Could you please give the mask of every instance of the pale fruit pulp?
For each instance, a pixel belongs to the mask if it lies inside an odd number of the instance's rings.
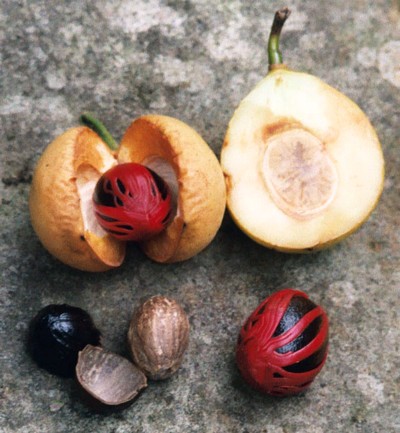
[[[278,68],[268,74],[242,102],[231,119],[221,154],[221,163],[226,181],[228,207],[234,220],[243,231],[259,243],[284,251],[300,251],[321,248],[336,242],[351,233],[366,220],[376,205],[382,191],[384,174],[384,162],[381,147],[375,132],[366,116],[354,102],[314,76]]]

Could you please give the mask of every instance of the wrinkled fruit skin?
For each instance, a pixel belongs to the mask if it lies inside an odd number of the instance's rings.
[[[93,197],[94,205],[97,219],[102,228],[117,239],[127,241],[139,241],[148,239],[164,230],[172,218],[172,202],[170,189],[160,176],[153,171],[142,165],[135,163],[126,163],[115,166],[102,175],[96,185]]]
[[[285,396],[297,394],[307,389],[324,365],[327,356],[328,342],[328,319],[324,309],[309,300],[306,294],[300,291],[291,289],[284,289],[273,294],[262,302],[250,316],[245,323],[240,332],[237,346],[236,357],[238,367],[243,377],[249,385],[261,392],[278,396]]]
[[[79,353],[86,345],[90,344],[96,346],[100,344],[101,333],[95,326],[89,314],[82,309],[64,304],[60,305],[53,304],[47,306],[40,310],[30,323],[28,338],[28,349],[32,357],[38,365],[51,373],[64,377],[73,377],[75,373],[75,369]]]

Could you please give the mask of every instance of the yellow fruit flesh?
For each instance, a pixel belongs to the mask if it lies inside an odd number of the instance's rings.
[[[228,207],[235,221],[247,234],[261,244],[285,251],[296,251],[321,248],[338,240],[355,230],[369,215],[377,203],[383,187],[384,163],[381,148],[375,132],[367,118],[357,105],[345,96],[315,77],[283,69],[275,69],[242,101],[230,122],[221,155],[221,163],[226,178]],[[304,157],[295,156],[300,150],[308,156]]]
[[[99,177],[101,173],[117,162],[98,136],[87,128],[81,127],[70,129],[55,139],[46,149],[39,160],[34,173],[30,194],[29,202],[32,225],[42,243],[49,252],[64,263],[78,269],[88,271],[103,271],[120,265],[125,255],[125,249],[124,244],[114,239],[99,229],[97,224],[91,216],[90,208],[87,204],[91,199],[91,193],[87,187],[89,178],[93,181]]]

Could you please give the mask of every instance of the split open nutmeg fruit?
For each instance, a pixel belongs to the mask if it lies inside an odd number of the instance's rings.
[[[227,206],[235,222],[252,239],[265,246],[288,252],[303,252],[320,249],[335,243],[351,234],[365,222],[377,204],[383,188],[384,174],[384,159],[378,138],[368,119],[358,106],[347,97],[314,76],[290,70],[283,62],[279,47],[279,40],[282,27],[291,12],[286,7],[275,14],[268,45],[269,63],[269,73],[242,101],[230,121],[221,153],[221,163],[227,185]]]
[[[72,128],[60,135],[47,147],[39,160],[33,176],[29,202],[32,225],[43,245],[53,255],[66,264],[85,271],[102,271],[120,266],[124,259],[126,240],[137,240],[147,256],[157,262],[168,263],[186,260],[203,250],[212,240],[220,226],[225,209],[226,193],[222,171],[213,151],[196,131],[180,120],[163,115],[145,115],[134,120],[125,133],[119,147],[102,124],[87,113],[81,117],[85,126]]]

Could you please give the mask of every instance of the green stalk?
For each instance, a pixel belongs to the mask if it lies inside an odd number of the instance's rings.
[[[103,141],[107,144],[109,148],[113,151],[117,150],[119,146],[107,129],[104,124],[89,113],[83,113],[80,118],[82,123],[87,126],[99,135]]]
[[[270,68],[275,65],[283,64],[283,60],[282,55],[279,49],[279,45],[280,35],[284,24],[291,12],[287,7],[286,7],[277,11],[275,14],[268,42],[268,54],[269,66]]]

